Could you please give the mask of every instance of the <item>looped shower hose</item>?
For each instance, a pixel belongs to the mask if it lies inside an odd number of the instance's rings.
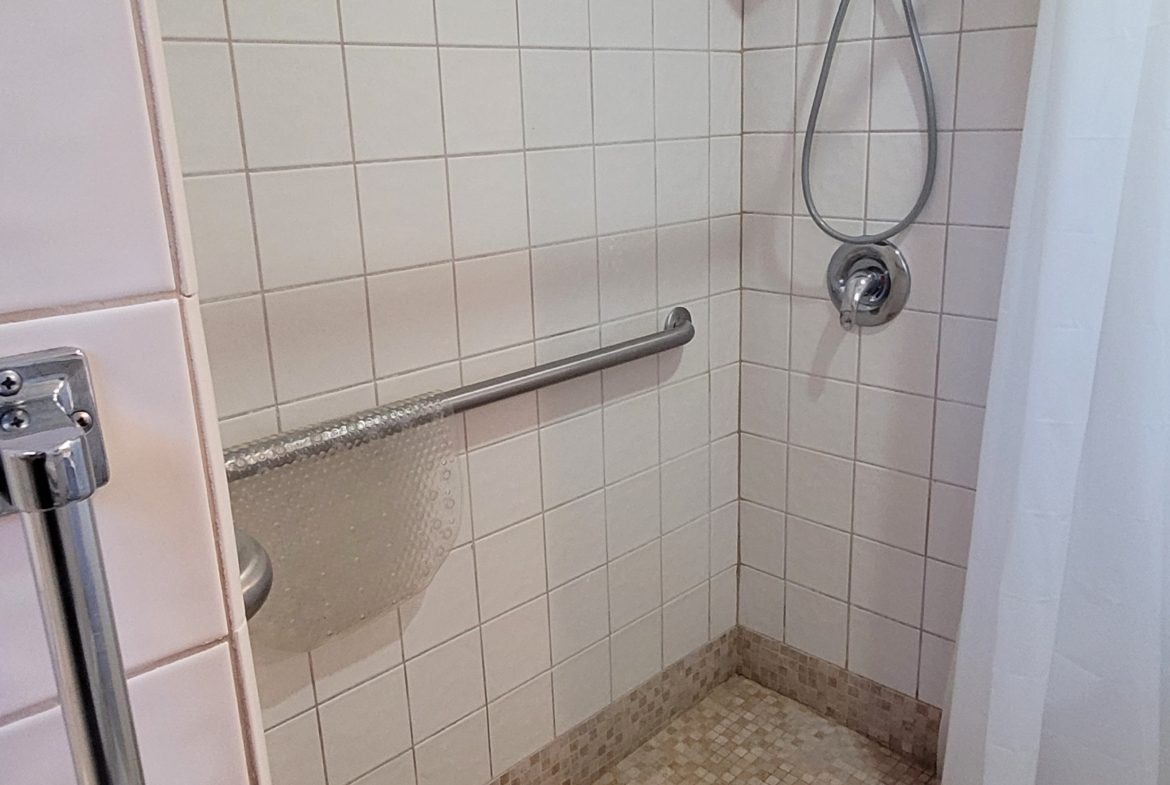
[[[938,155],[938,121],[931,75],[912,0],[901,0],[914,51],[924,96],[927,124],[928,146],[925,176],[919,197],[907,215],[893,226],[876,234],[852,236],[839,231],[827,222],[815,205],[810,182],[810,173],[813,141],[828,79],[850,1],[841,0],[833,23],[809,116],[803,147],[801,171],[803,196],[811,218],[823,232],[841,242],[851,244],[863,244],[884,242],[911,226],[921,213],[930,196],[934,182]]]

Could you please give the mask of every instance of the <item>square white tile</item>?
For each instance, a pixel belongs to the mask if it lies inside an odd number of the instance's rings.
[[[599,143],[650,140],[654,138],[654,90],[653,57],[651,52],[597,51],[592,54],[594,130],[594,142]]]
[[[488,700],[493,700],[548,669],[551,665],[547,597],[541,596],[484,624],[482,630],[486,687]]]
[[[850,491],[854,482],[854,461],[791,446],[788,455],[788,473],[787,512],[813,521],[845,530],[850,528],[853,511]]]
[[[183,182],[198,274],[201,296],[205,299],[256,292],[259,288],[259,277],[250,206],[244,174],[186,177]]]
[[[741,559],[743,564],[779,578],[784,577],[785,557],[785,517],[783,513],[744,500],[739,506],[740,531],[739,535],[742,546]]]
[[[490,704],[488,709],[492,766],[493,775],[498,776],[513,765],[550,742],[555,736],[551,674],[546,673]]]
[[[610,485],[605,492],[607,545],[609,558],[613,559],[657,537],[660,532],[660,470],[656,468]]]
[[[772,576],[746,566],[741,572],[740,579],[739,613],[740,623],[747,628],[777,640],[784,640],[784,622],[785,586],[784,582]]]
[[[265,288],[294,286],[359,275],[364,271],[357,202],[357,191],[353,168],[346,166],[259,173],[251,175],[257,241]]]
[[[845,667],[848,629],[848,607],[846,603],[806,589],[795,584],[787,584],[785,599],[785,642],[796,648],[842,667]]]
[[[857,389],[854,384],[795,373],[790,375],[789,404],[790,413],[789,438],[794,444],[844,457],[853,457],[854,449]],[[867,424],[864,419],[860,423],[859,433]]]
[[[855,470],[853,531],[868,538],[921,554],[925,546],[926,536],[929,483],[926,479],[871,465],[858,463]]]
[[[850,615],[849,647],[848,668],[852,671],[908,695],[915,694],[917,683],[919,644],[920,634],[918,630],[855,607]]]
[[[393,0],[389,3],[372,0],[341,0],[342,33],[345,41],[351,43],[377,43],[432,44],[436,43],[435,18],[434,0]]]
[[[479,630],[473,630],[406,663],[406,676],[411,699],[410,706],[411,724],[416,744],[485,704],[482,657]]]
[[[602,416],[599,410],[582,415],[541,429],[541,469],[544,505],[554,506],[567,502],[602,487],[604,483],[604,463],[602,433]]]
[[[249,167],[287,166],[349,161],[352,157],[341,46],[275,44],[235,44],[233,48]]]
[[[786,498],[786,483],[787,451],[784,443],[743,434],[740,447],[741,465],[740,488],[742,498],[780,510],[784,509]]]
[[[455,253],[458,258],[521,248],[528,245],[528,214],[524,156],[517,154],[479,156],[449,159],[451,214]]]
[[[610,629],[616,630],[662,605],[661,567],[661,547],[659,541],[654,541],[611,562],[608,569],[608,622]]]
[[[369,331],[366,315],[366,292],[362,280],[348,280],[276,292],[266,296],[268,323],[278,400],[284,401],[372,380],[373,370],[370,366]]]
[[[604,436],[605,474],[607,481],[612,482],[622,479],[654,466],[659,461],[659,440],[658,436],[659,408],[658,392],[646,394],[630,398],[606,407],[604,411]]]
[[[459,345],[462,354],[476,354],[533,340],[531,273],[528,251],[520,251],[503,255],[465,260],[455,264],[456,295],[458,306]]]
[[[596,324],[598,320],[598,269],[597,242],[592,239],[567,244],[534,249],[532,255],[533,298],[536,335],[540,337],[565,333]]]
[[[709,39],[709,9],[708,0],[654,0],[653,6],[654,16],[654,48],[687,49],[707,49]]]
[[[330,775],[348,782],[411,747],[410,726],[404,670],[397,668],[322,704],[318,710],[325,764]]]
[[[518,26],[516,0],[435,0],[434,7],[437,20],[438,42],[442,45],[491,45],[516,46],[518,42]]]
[[[590,144],[593,139],[593,129],[590,56],[588,51],[566,50],[523,50],[522,58],[523,105],[526,147],[531,148]],[[546,0],[528,0],[528,6],[545,15],[562,10],[554,7],[570,3],[584,6],[587,0],[561,0],[551,3]]]
[[[286,5],[278,0],[228,0],[226,6],[234,37],[245,40],[252,39],[284,41],[293,40],[318,41],[338,41],[340,37],[337,6],[329,0],[304,0],[298,4],[295,13],[290,13]]]
[[[797,43],[797,3],[793,0],[744,0],[743,5],[743,45],[745,49],[754,48],[791,46]],[[865,8],[854,9],[854,14],[865,14]]]
[[[358,160],[436,156],[444,153],[443,123],[439,84],[439,65],[437,51],[433,48],[387,47],[351,47],[345,50],[350,109],[352,119],[355,151]]]
[[[708,640],[709,630],[709,583],[702,584],[663,606],[663,654],[664,664],[672,664],[694,651]]]
[[[748,52],[743,55],[743,131],[748,132],[793,132],[795,128],[793,109],[796,67],[795,49],[773,49]]]
[[[474,627],[479,621],[474,559],[471,546],[463,546],[452,551],[424,592],[402,604],[400,612],[404,635],[403,642],[405,657],[411,658]]]
[[[662,660],[661,650],[661,611],[656,611],[613,633],[610,640],[611,660],[612,692],[614,697],[621,696],[659,672]]]
[[[450,263],[371,276],[368,280],[375,364],[379,377],[456,358],[458,354],[455,311],[454,278]]]
[[[547,587],[546,579],[543,522],[539,516],[475,541],[476,576],[481,619],[489,619],[518,606],[545,592]]]
[[[663,589],[663,599],[667,601],[700,584],[709,578],[710,533],[709,518],[705,516],[666,534],[662,537]]]
[[[204,331],[208,349],[216,403],[222,417],[257,409],[276,402],[270,374],[267,336],[263,306],[258,296],[205,304],[201,309]]]
[[[658,299],[661,306],[673,306],[708,295],[709,270],[709,248],[708,221],[700,221],[658,228]]]
[[[589,17],[589,0],[519,0],[520,43],[524,46],[545,46],[588,47],[590,42]]]
[[[414,751],[418,785],[470,785],[487,781],[491,775],[487,719],[487,710],[480,710],[419,744]],[[408,777],[406,785],[415,780]],[[388,785],[398,785],[392,779]],[[364,779],[357,784],[364,785]]]
[[[567,660],[553,670],[554,718],[557,732],[562,734],[607,706],[611,698],[610,650],[608,638]]]
[[[441,159],[358,165],[357,175],[363,238],[367,271],[374,272],[389,270],[449,259],[452,255],[451,232],[446,167]]]
[[[591,46],[602,48],[638,48],[649,49],[653,45],[652,36],[652,0],[590,0]]]
[[[655,226],[655,169],[654,146],[650,143],[610,145],[595,148],[597,215],[598,233],[607,234]]]
[[[556,587],[605,563],[607,559],[606,526],[606,493],[598,491],[559,507],[547,510],[544,516],[547,570],[549,586]]]
[[[218,171],[240,168],[244,164],[229,46],[225,43],[171,41],[164,45],[169,87],[183,172]]]
[[[854,538],[851,569],[850,600],[856,605],[915,627],[919,626],[922,612],[924,557],[858,537]]]
[[[600,286],[600,304],[602,320],[609,320],[651,310],[655,307],[657,282],[656,265],[656,231],[648,230],[609,237],[600,238],[598,242]],[[603,193],[599,178],[599,201]],[[600,166],[602,159],[599,148],[598,162]],[[599,221],[602,214],[599,203]]]
[[[706,140],[680,140],[656,143],[657,213],[659,223],[673,223],[695,220],[707,217],[709,213],[709,148]]]
[[[591,236],[596,233],[594,175],[593,149],[589,147],[553,150],[526,153],[531,242],[534,246]]]
[[[473,519],[477,536],[482,536],[539,513],[541,509],[540,486],[540,464],[538,438],[535,433],[529,433],[470,453],[468,460],[469,485],[471,493]]]
[[[605,637],[609,630],[606,568],[599,568],[549,593],[550,628],[553,663],[558,663]]]
[[[658,51],[654,55],[655,126],[657,139],[692,137],[707,135],[709,130],[709,57],[706,53],[692,52]]]
[[[850,570],[850,537],[848,533],[792,517],[787,519],[786,564],[785,576],[790,581],[843,600],[848,597]]]
[[[859,460],[885,467],[923,476],[929,473],[931,454],[932,416],[933,399],[869,387],[862,386],[859,391],[857,438],[857,456]]]
[[[517,150],[523,146],[524,137],[521,110],[520,65],[518,52],[514,50],[442,48],[440,52],[445,133],[448,153],[453,154]]]

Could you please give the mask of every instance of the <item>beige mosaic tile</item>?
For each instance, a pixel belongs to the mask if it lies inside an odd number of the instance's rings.
[[[616,763],[686,710],[692,707],[715,687],[731,678],[736,664],[737,628],[726,633],[661,672],[502,774],[488,785],[590,785],[609,767]]]
[[[668,726],[598,779],[596,785],[937,785],[937,780],[926,770],[803,705],[744,678],[735,677],[715,688],[705,699],[673,720]]]
[[[737,642],[737,673],[793,699],[895,751],[910,757],[929,768],[935,767],[941,718],[941,710],[756,632],[740,627]]]

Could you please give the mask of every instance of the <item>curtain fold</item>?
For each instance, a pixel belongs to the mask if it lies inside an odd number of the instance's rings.
[[[1170,0],[1045,0],[1041,11],[986,417],[964,609],[957,650],[943,785],[1170,785],[1170,537],[1170,165]]]

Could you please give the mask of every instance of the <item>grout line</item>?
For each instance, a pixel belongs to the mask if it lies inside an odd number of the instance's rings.
[[[272,346],[270,322],[258,228],[253,184],[244,125],[239,76],[234,43],[231,39],[231,21],[228,9],[228,0],[222,0],[228,43],[229,64],[231,73],[233,94],[245,184],[253,249],[255,253],[257,278],[259,289],[266,355],[268,363],[269,379],[274,401],[280,396],[276,381],[274,352]],[[277,431],[282,430],[279,410],[275,411]]]
[[[494,148],[470,152],[377,158],[358,158],[354,160],[333,160],[243,168],[239,167],[189,170],[183,173],[184,178],[198,178],[250,173],[261,174],[343,167],[355,164],[362,167],[404,163],[433,161],[445,158],[454,160],[509,155],[530,152],[548,152],[577,150],[589,147],[611,148],[632,146],[662,142],[694,142],[705,141],[709,138],[720,139],[733,139],[742,134],[713,134],[709,137],[700,135],[667,136],[659,138],[643,137],[585,144],[540,145],[528,147]],[[1019,132],[1021,129],[982,129],[988,132],[1006,131]],[[787,132],[757,132],[752,135],[781,135]],[[855,130],[830,133],[859,134]],[[912,131],[895,131],[890,134],[908,134]]]
[[[943,316],[939,315],[936,339],[934,404],[932,408],[929,477],[927,488],[927,522],[923,551],[929,554],[931,521],[930,510],[933,504],[934,482],[934,463],[937,444],[938,416],[941,384]],[[952,142],[948,176],[948,187],[946,212],[947,228],[944,239],[942,268],[940,272],[940,287],[939,300],[940,312],[944,307],[946,288],[946,262],[950,251],[951,227],[950,221],[952,210],[955,154]],[[924,561],[923,567],[920,618],[918,677],[922,669],[922,654],[927,594],[926,583],[928,562]],[[960,104],[958,90],[960,83],[963,40],[964,36],[960,35],[956,46],[955,73],[956,94],[953,110],[953,119],[957,119]],[[965,0],[960,0],[960,15],[965,16]]]
[[[174,288],[160,291],[105,299],[91,300],[79,303],[59,306],[48,306],[8,312],[0,315],[0,324],[8,324],[62,316],[73,315],[156,302],[177,301],[184,296]]]
[[[356,159],[356,137],[354,129],[351,90],[348,71],[348,54],[343,46],[341,50],[342,79],[345,93],[346,114],[350,151],[350,155],[353,160],[349,165],[351,170],[357,222],[359,247],[362,260],[362,272],[361,276],[366,314],[367,344],[371,375],[377,376],[377,365],[374,341],[373,308],[370,295],[369,279],[369,268],[365,235],[365,217],[362,209],[361,196]],[[339,31],[344,35],[344,27],[341,0],[336,0],[335,4]],[[379,403],[376,384],[374,388],[375,404]]]

